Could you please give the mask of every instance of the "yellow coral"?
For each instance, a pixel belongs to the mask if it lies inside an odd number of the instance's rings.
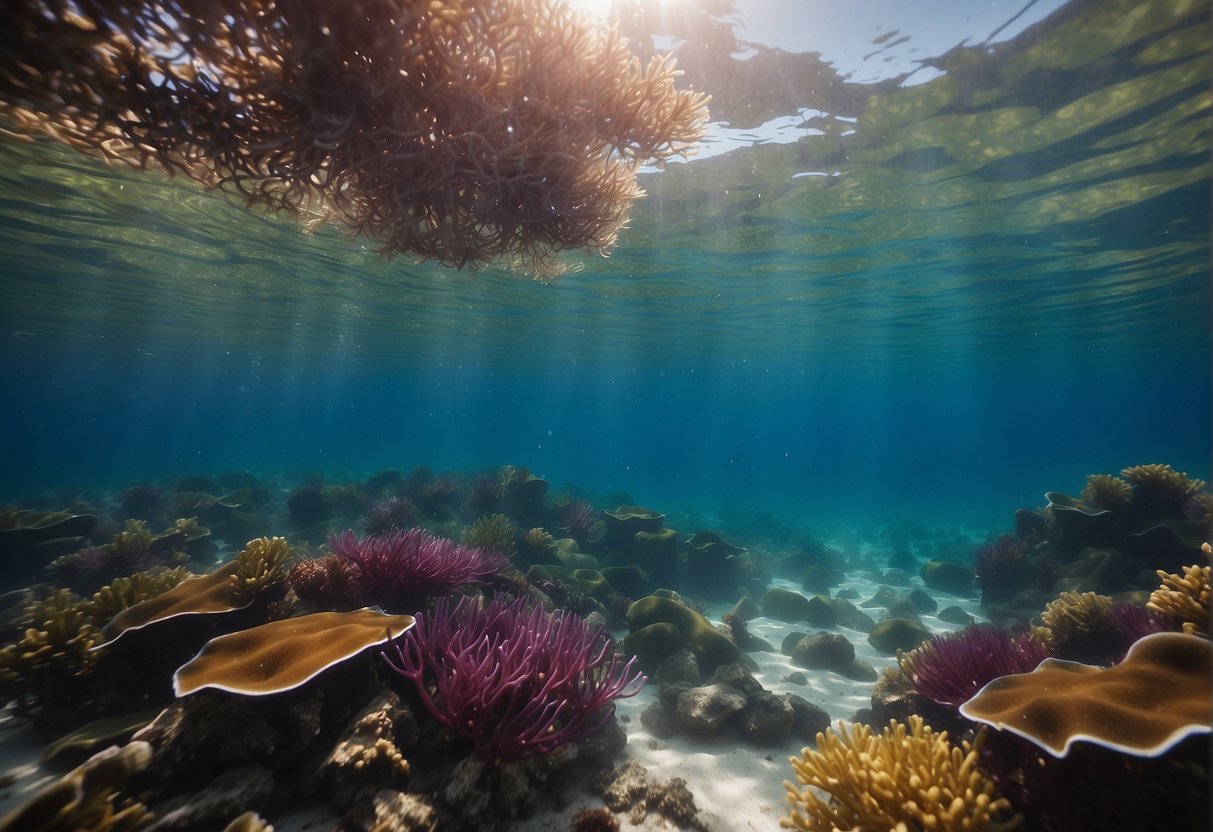
[[[1169,574],[1160,569],[1157,573],[1163,584],[1152,593],[1147,606],[1181,623],[1183,632],[1209,638],[1211,630],[1211,609],[1210,566],[1183,566],[1183,575]],[[1213,548],[1207,542],[1202,545],[1202,551],[1213,561]]]
[[[182,566],[171,570],[159,568],[137,573],[125,578],[119,578],[97,591],[90,600],[82,603],[82,609],[96,622],[105,623],[122,611],[146,600],[157,596],[173,588],[187,578],[191,577],[191,573]]]
[[[510,558],[516,551],[515,535],[517,530],[504,514],[494,514],[490,516],[477,519],[463,535],[463,542],[469,546],[494,550]]]
[[[1083,636],[1103,630],[1113,605],[1112,598],[1092,592],[1080,593],[1073,591],[1062,593],[1046,606],[1040,617],[1041,624],[1032,630],[1032,637],[1051,652],[1056,653],[1066,644]]]
[[[1120,478],[1110,475],[1094,474],[1087,477],[1087,483],[1081,494],[1083,500],[1100,509],[1113,510],[1128,504],[1132,494],[1131,486]]]
[[[262,537],[250,540],[238,554],[233,566],[231,577],[232,592],[230,597],[238,603],[248,600],[268,587],[282,580],[285,575],[285,566],[293,554],[293,549],[284,537]]]
[[[1202,492],[1206,485],[1204,481],[1190,477],[1184,473],[1175,471],[1169,464],[1150,464],[1130,467],[1122,470],[1121,474],[1124,478],[1148,491],[1159,499],[1181,502]]]
[[[799,783],[784,782],[792,808],[789,816],[780,820],[781,827],[817,832],[836,830],[935,830],[939,832],[995,832],[1017,828],[1022,819],[1005,798],[996,796],[994,783],[977,768],[979,753],[984,740],[984,730],[978,733],[972,745],[950,746],[946,732],[935,733],[918,715],[910,716],[909,727],[893,719],[881,735],[875,735],[867,725],[856,724],[849,730],[842,724],[816,736],[817,750],[806,748],[790,761]],[[814,790],[829,794],[824,800]]]
[[[21,639],[0,649],[0,702],[15,701],[22,708],[62,699],[73,678],[90,673],[99,656],[90,649],[100,640],[99,631],[92,624],[75,596],[67,590],[56,590],[46,599],[27,605],[20,619],[28,624]]]

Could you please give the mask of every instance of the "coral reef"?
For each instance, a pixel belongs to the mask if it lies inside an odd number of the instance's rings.
[[[1099,509],[1110,510],[1114,511],[1127,506],[1132,496],[1132,487],[1125,481],[1115,476],[1099,474],[1088,475],[1086,485],[1080,495],[1083,500]]]
[[[192,660],[178,669],[173,678],[174,691],[179,698],[204,688],[212,688],[240,694],[257,696],[278,693],[299,687],[325,670],[358,654],[370,647],[400,636],[414,626],[414,619],[407,615],[388,615],[369,608],[351,612],[324,612],[275,621],[210,640]]]
[[[1026,634],[1016,635],[1000,628],[988,626],[971,626],[960,632],[935,637],[912,651],[898,656],[899,668],[911,682],[914,693],[952,712],[982,687],[995,677],[1032,671],[1049,655],[1044,648]]]
[[[403,530],[417,526],[418,510],[415,504],[409,498],[396,495],[373,501],[369,506],[364,516],[366,533],[370,535],[384,534],[394,528]]]
[[[466,546],[494,551],[507,558],[512,557],[517,549],[516,538],[518,531],[506,515],[500,513],[477,518],[464,534],[463,541]]]
[[[416,627],[383,652],[391,668],[412,681],[429,713],[451,732],[470,741],[481,759],[516,759],[545,754],[566,743],[587,737],[601,729],[614,714],[613,699],[636,695],[646,678],[634,670],[635,660],[621,661],[607,635],[588,626],[581,618],[561,610],[550,614],[524,597],[510,602],[499,596],[484,606],[476,598],[465,598],[452,606],[446,598],[438,600],[432,613],[418,613]]]
[[[142,803],[120,797],[119,792],[130,778],[147,767],[153,755],[148,743],[136,742],[122,747],[111,747],[97,754],[59,780],[45,787],[26,803],[0,819],[0,827],[8,832],[78,832],[85,829],[91,832],[131,832],[146,827],[153,818]]]
[[[333,553],[320,558],[306,559],[296,562],[286,575],[286,581],[299,599],[326,606],[357,606],[361,591],[357,567],[350,561]]]
[[[1135,643],[1121,663],[1107,669],[1054,659],[1045,660],[1034,672],[995,678],[958,709],[965,718],[1017,734],[1055,756],[1064,757],[1075,742],[1090,742],[1128,754],[1151,757],[1160,755],[1190,735],[1210,732],[1209,716],[1213,701],[1213,647],[1208,640],[1187,634],[1161,633],[1148,636]]]
[[[1206,482],[1176,471],[1168,464],[1148,464],[1129,467],[1122,470],[1120,475],[1133,484],[1133,501],[1142,513],[1153,519],[1168,517],[1183,517],[1187,503],[1198,496],[1205,488]]]
[[[1209,638],[1211,630],[1211,613],[1210,566],[1183,566],[1183,575],[1169,574],[1161,570],[1157,573],[1162,582],[1161,586],[1151,594],[1148,607],[1180,624],[1184,632]],[[1213,560],[1213,547],[1207,542],[1201,547],[1206,556]]]
[[[866,725],[856,724],[849,730],[842,724],[817,736],[817,750],[807,748],[790,760],[799,784],[785,783],[792,808],[789,816],[781,820],[781,826],[813,832],[858,829],[931,829],[940,832],[996,832],[1017,828],[1020,818],[1012,813],[1010,802],[996,794],[994,782],[978,769],[978,758],[984,739],[980,732],[971,744],[949,745],[946,732],[935,733],[919,716],[911,716],[908,727],[895,721],[878,736]],[[824,791],[829,797],[823,800],[815,790]]]
[[[97,622],[108,622],[121,612],[142,602],[156,597],[172,589],[192,575],[183,566],[172,569],[156,568],[143,572],[138,572],[128,577],[118,578],[95,592],[90,600],[83,602],[83,611]]]
[[[460,545],[446,539],[432,536],[422,528],[416,528],[406,531],[393,529],[383,535],[366,537],[360,540],[350,530],[329,539],[329,547],[333,553],[351,562],[358,571],[363,591],[370,600],[392,606],[453,589],[464,584],[480,580],[507,565],[508,561],[497,552]]]
[[[237,555],[232,571],[230,596],[234,603],[241,604],[249,602],[258,594],[283,579],[286,565],[294,552],[284,537],[263,537],[250,540]]]

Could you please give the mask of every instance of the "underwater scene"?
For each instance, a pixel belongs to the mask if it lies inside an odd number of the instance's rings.
[[[1212,829],[1213,689],[1210,595],[1213,452],[1213,4],[1208,0],[852,0],[8,0],[0,22],[0,832],[226,832],[995,831],[1102,832]]]

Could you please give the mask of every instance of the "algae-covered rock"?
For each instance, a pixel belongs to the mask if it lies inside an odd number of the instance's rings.
[[[920,570],[920,575],[927,586],[933,589],[959,595],[970,595],[973,591],[974,573],[968,568],[952,561],[932,560],[924,564]]]
[[[685,647],[694,653],[702,669],[707,673],[722,664],[739,660],[741,656],[739,648],[699,613],[672,599],[653,595],[638,600],[629,607],[627,614],[630,632],[624,643],[626,649],[640,659],[642,668],[650,670],[678,649]],[[659,631],[642,632],[656,624],[665,624],[675,626],[683,642],[662,653],[673,641],[667,628]]]
[[[619,543],[615,548],[626,553],[649,574],[652,583],[659,585],[677,582],[679,539],[677,531],[670,529],[661,529],[653,532],[643,531],[635,532],[628,541]]]
[[[887,619],[878,623],[868,635],[868,642],[878,651],[887,655],[894,655],[898,650],[909,651],[931,637],[932,633],[915,619],[898,617]]]
[[[743,710],[747,702],[746,696],[725,685],[714,684],[690,689],[679,694],[677,702],[676,719],[680,728],[694,734],[705,734],[714,732],[731,717]]]
[[[806,597],[797,592],[775,587],[765,593],[762,600],[762,608],[764,616],[791,623],[806,621],[813,626],[821,628],[833,627],[837,622],[837,615],[829,598],[822,596]]]
[[[603,567],[600,571],[601,575],[608,581],[612,589],[626,597],[635,598],[644,596],[647,592],[649,585],[649,578],[645,571],[634,564],[623,566],[613,566]]]
[[[737,601],[730,613],[734,618],[747,622],[756,618],[762,615],[762,609],[760,605],[749,596],[744,596]]]

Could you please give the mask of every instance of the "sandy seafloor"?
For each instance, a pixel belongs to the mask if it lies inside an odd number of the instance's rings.
[[[648,769],[650,781],[685,778],[703,822],[714,832],[777,830],[787,807],[783,782],[792,776],[788,756],[798,753],[804,743],[790,736],[785,746],[757,748],[733,737],[710,740],[676,737],[660,740],[645,731],[639,716],[657,698],[657,685],[650,683],[637,696],[617,701],[617,713],[629,739],[619,764],[635,759]],[[858,709],[868,707],[873,683],[853,681],[831,671],[799,669],[777,650],[784,637],[793,630],[814,631],[805,623],[793,624],[760,617],[749,622],[748,631],[772,644],[777,652],[754,652],[746,654],[759,666],[754,676],[769,692],[794,693],[827,710],[835,726],[839,720],[850,720]],[[7,715],[0,720],[0,771],[6,772],[0,792],[0,814],[5,812],[57,777],[36,765],[42,747],[27,726],[15,726]],[[533,815],[516,819],[509,828],[521,832],[567,832],[577,811],[603,806],[600,796],[588,790],[583,796],[560,810],[541,806]],[[338,818],[325,810],[303,807],[288,815],[267,818],[278,832],[314,832],[332,829]],[[977,597],[961,597],[926,588],[917,575],[909,586],[893,586],[898,595],[914,587],[923,588],[938,603],[938,610],[958,605],[978,621],[984,621]],[[894,664],[894,657],[882,655],[870,646],[864,633],[837,626],[828,631],[845,634],[855,646],[856,658],[870,663],[878,672]],[[875,575],[852,570],[832,594],[846,587],[858,592],[857,606],[872,597],[881,583]],[[671,822],[651,812],[641,824],[633,826],[625,815],[619,815],[622,830],[667,830],[678,828]],[[922,614],[921,623],[936,634],[964,628],[938,619],[935,614]],[[709,618],[716,624],[732,604],[709,604]],[[776,578],[769,585],[804,592],[795,582]],[[788,675],[799,670],[808,680],[807,685],[788,682]],[[884,609],[877,607],[863,610],[878,621]]]

